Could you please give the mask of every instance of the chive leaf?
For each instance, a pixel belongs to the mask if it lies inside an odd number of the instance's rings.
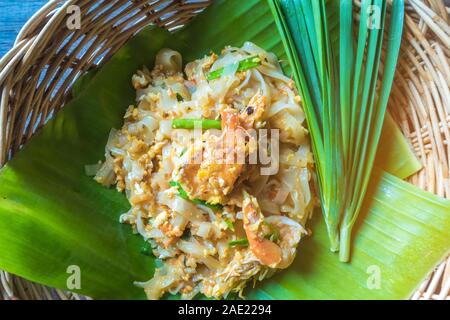
[[[228,242],[228,244],[230,247],[237,246],[245,246],[245,247],[249,245],[248,239],[246,238],[241,238],[243,239],[239,239]]]
[[[185,200],[192,202],[196,204],[202,205],[212,209],[215,211],[219,211],[224,207],[220,204],[211,204],[205,201],[198,199],[191,199],[183,188],[179,182],[171,181],[170,180],[169,185],[172,187],[177,187],[178,189],[179,196]]]
[[[233,222],[232,223],[231,219],[225,218],[224,220],[229,230],[232,230],[230,231],[235,232],[235,230]]]
[[[258,56],[253,56],[248,58],[247,58],[240,61],[236,71],[239,72],[245,71],[252,68],[258,67],[261,63],[261,58]],[[216,70],[212,71],[208,73],[207,80],[210,81],[221,77],[225,69],[225,67],[223,67]]]
[[[216,129],[220,130],[221,128],[221,120],[207,119],[188,119],[182,118],[180,119],[173,119],[172,122],[172,128],[177,129],[195,129],[196,125],[202,129]]]

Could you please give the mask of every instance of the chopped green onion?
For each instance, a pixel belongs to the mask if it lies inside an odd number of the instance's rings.
[[[176,95],[178,103],[179,102],[185,101],[184,100],[184,98],[180,95],[182,94],[178,93]]]
[[[185,154],[188,149],[186,147],[184,148],[183,148],[180,154],[180,158],[181,157]]]
[[[186,192],[185,191],[178,182],[172,181],[170,181],[169,184],[169,186],[173,187],[177,187],[179,194],[180,197],[186,200],[190,200]]]
[[[172,120],[172,128],[177,129],[193,129],[197,126],[203,129],[216,129],[220,130],[221,128],[221,120],[205,119],[176,119]]]
[[[235,240],[228,242],[228,245],[231,246],[248,246],[249,244],[247,238],[243,238],[241,239]]]
[[[280,232],[278,228],[273,228],[273,230],[270,236],[269,235],[269,240],[273,242],[277,242],[280,238]]]
[[[241,72],[258,66],[261,65],[261,60],[259,56],[254,56],[247,58],[240,61],[238,67],[236,71]],[[208,73],[207,80],[209,81],[221,77],[223,73],[225,68],[223,67]]]
[[[232,223],[231,219],[225,218],[224,220],[228,228],[229,229],[233,232],[235,232],[235,230],[233,222]]]
[[[220,204],[211,204],[202,200],[198,199],[196,199],[191,200],[191,201],[197,204],[199,204],[207,207],[215,211],[218,211],[222,209],[224,207]]]
[[[265,238],[273,242],[274,242],[278,241],[280,237],[280,233],[279,228],[275,226],[264,221],[264,225],[266,225],[269,229],[269,233]]]
[[[182,187],[180,183],[174,181],[170,181],[169,184],[172,187],[177,187],[178,189],[179,194],[178,195],[182,198],[188,201],[190,201],[196,204],[202,205],[217,211],[221,210],[224,207],[220,204],[211,204],[205,201],[198,199],[191,199],[186,192]]]

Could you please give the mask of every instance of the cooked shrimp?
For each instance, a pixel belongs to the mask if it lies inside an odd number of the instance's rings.
[[[293,220],[285,216],[271,215],[273,216],[266,217],[265,221],[274,228],[277,228],[280,236],[278,241],[278,245],[281,249],[282,254],[282,258],[280,262],[276,267],[280,269],[286,268],[292,263],[294,259],[296,254],[296,250],[297,246],[300,241],[303,234],[307,234],[307,232],[300,224]]]
[[[190,146],[188,161],[179,169],[178,177],[178,181],[190,197],[203,200],[213,204],[224,202],[224,197],[232,191],[236,181],[243,169],[244,161],[237,161],[237,154],[245,155],[245,132],[240,128],[238,114],[236,110],[228,108],[222,112],[222,134],[218,137],[208,132],[203,135],[205,141],[199,151],[195,151],[195,145]],[[200,164],[195,162],[200,151],[202,156],[202,160]]]
[[[292,262],[295,257],[296,251],[296,247],[300,240],[302,233],[306,233],[301,225],[294,221],[284,216],[270,216],[265,219],[259,208],[256,198],[244,192],[243,211],[244,228],[249,242],[250,249],[253,253],[263,264],[273,268],[283,269],[288,267]],[[280,237],[276,243],[266,238],[269,234],[268,229],[277,229]]]
[[[261,263],[270,267],[274,268],[282,261],[282,253],[280,247],[270,240],[266,239],[266,235],[269,233],[265,230],[264,217],[259,208],[256,198],[244,192],[243,211],[244,228],[246,233],[250,248],[253,253],[261,262]]]

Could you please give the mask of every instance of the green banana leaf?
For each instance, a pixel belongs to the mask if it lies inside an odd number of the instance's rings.
[[[419,171],[422,167],[422,165],[416,157],[401,131],[388,111],[385,118],[379,144],[379,149],[375,161],[376,166],[399,178],[404,179]]]
[[[144,299],[143,291],[133,285],[133,281],[144,281],[151,277],[155,267],[155,259],[141,253],[143,242],[139,236],[132,234],[130,226],[118,224],[118,216],[129,208],[126,198],[114,190],[103,187],[85,175],[84,165],[94,163],[103,158],[104,148],[110,129],[120,127],[127,106],[133,103],[135,94],[130,84],[131,75],[144,64],[151,67],[156,52],[164,46],[180,50],[187,62],[213,50],[217,52],[225,45],[240,45],[247,40],[252,41],[286,61],[286,56],[269,8],[265,1],[251,0],[217,1],[184,29],[173,35],[159,29],[150,27],[141,32],[124,47],[100,70],[85,77],[75,87],[75,98],[28,143],[0,172],[0,268],[34,281],[62,289],[67,289],[99,299]],[[324,222],[317,213],[310,226],[314,233],[301,244],[296,262],[290,268],[247,292],[250,298],[295,299],[338,298],[406,298],[450,247],[448,232],[450,225],[450,202],[422,191],[386,173],[381,173],[378,182],[373,184],[356,232],[353,257],[350,264],[341,264],[329,250]],[[389,172],[410,175],[418,168],[410,149],[397,148],[397,144],[391,141],[386,150],[401,149],[405,162],[398,166],[394,159],[381,166]],[[68,287],[72,273],[69,266],[79,266],[81,288]],[[378,267],[381,278],[379,288],[370,271]],[[285,70],[289,74],[289,68],[284,61]]]

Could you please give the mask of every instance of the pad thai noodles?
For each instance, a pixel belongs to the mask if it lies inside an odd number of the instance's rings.
[[[199,294],[222,299],[233,293],[241,295],[248,282],[260,281],[289,266],[295,257],[298,244],[307,231],[305,225],[313,211],[315,199],[311,190],[313,169],[313,160],[300,99],[291,79],[285,76],[275,55],[247,42],[241,48],[227,47],[218,55],[213,53],[185,65],[184,70],[180,53],[164,48],[157,54],[154,68],[151,72],[145,67],[132,76],[132,83],[137,93],[135,106],[129,106],[124,117],[124,126],[119,130],[112,129],[106,147],[106,159],[96,171],[95,180],[107,186],[115,185],[118,191],[125,193],[131,206],[130,210],[120,216],[120,222],[130,224],[148,243],[152,253],[161,262],[149,282],[135,284],[143,287],[149,299],[160,299],[165,293],[180,294],[183,299],[190,299]]]

